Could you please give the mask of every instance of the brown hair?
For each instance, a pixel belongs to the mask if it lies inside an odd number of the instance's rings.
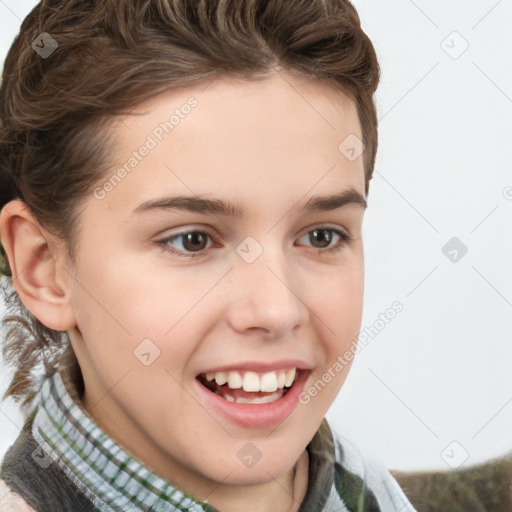
[[[363,155],[366,194],[372,176],[377,147],[377,115],[373,97],[379,81],[379,67],[373,45],[361,28],[358,14],[349,0],[42,0],[27,17],[6,58],[0,93],[0,207],[18,197],[49,232],[66,241],[71,262],[74,258],[80,207],[108,167],[109,146],[104,123],[113,115],[127,112],[143,100],[165,90],[191,85],[222,75],[231,75],[245,79],[262,79],[277,67],[322,81],[349,95],[357,106],[365,148]],[[24,306],[9,282],[4,291],[10,315],[5,318],[4,359],[16,369],[6,395],[29,404],[37,390],[34,374],[41,366],[49,372],[59,367],[81,374],[66,333],[46,328]],[[50,54],[35,51],[42,47],[54,51]]]

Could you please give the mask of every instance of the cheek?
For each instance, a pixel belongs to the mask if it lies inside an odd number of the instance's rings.
[[[319,364],[314,374],[300,397],[301,403],[307,407],[312,403],[316,409],[319,417],[323,417],[338,395],[349,372],[351,367],[361,325],[363,296],[363,275],[362,268],[352,267],[351,272],[341,272],[334,274],[322,293],[318,293],[317,299],[314,303],[316,330],[320,339],[316,349]]]
[[[321,332],[321,342],[317,348],[317,352],[322,363],[319,367],[312,386],[310,400],[314,396],[315,402],[325,412],[337,395],[350,369],[361,325],[364,287],[364,266],[361,257],[355,257],[344,265],[331,269],[328,275],[317,281],[311,305],[316,314],[312,317],[317,326],[317,332]],[[321,280],[324,286],[320,288]]]
[[[363,272],[356,269],[350,274],[343,276],[337,290],[331,290],[331,296],[334,298],[331,305],[331,310],[335,324],[336,331],[345,334],[341,337],[346,340],[347,334],[351,337],[356,336],[360,328],[362,314],[364,285],[363,280]]]
[[[336,341],[336,345],[340,346],[350,341],[353,336],[357,337],[361,322],[364,290],[364,272],[362,260],[355,257],[349,264],[333,268],[312,286],[316,314],[328,326]]]
[[[189,272],[178,272],[174,269],[156,267],[151,270],[136,268],[136,261],[131,265],[121,263],[117,265],[105,265],[99,273],[90,268],[82,268],[75,288],[75,305],[77,323],[90,353],[93,363],[100,373],[110,375],[113,380],[118,376],[112,370],[122,373],[123,369],[141,370],[141,364],[136,358],[137,352],[157,354],[153,368],[161,366],[172,371],[176,377],[180,378],[182,367],[197,347],[214,319],[220,314],[218,310],[219,304],[205,298],[206,293],[219,278],[214,274],[200,279]],[[86,290],[78,281],[87,283]]]
[[[182,305],[187,302],[186,294],[177,293],[178,283],[173,282],[170,272],[160,272],[143,267],[137,261],[112,257],[100,268],[84,267],[80,269],[78,295],[82,297],[82,310],[87,310],[87,316],[98,325],[108,330],[118,331],[121,336],[129,336],[133,338],[143,336],[160,335],[172,326],[173,316],[179,314]]]

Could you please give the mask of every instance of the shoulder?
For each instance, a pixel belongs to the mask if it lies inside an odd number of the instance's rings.
[[[414,508],[395,479],[384,465],[379,461],[362,452],[352,441],[336,433],[333,433],[335,448],[335,457],[338,464],[351,473],[360,477],[365,488],[373,493],[382,512],[396,512],[398,509],[402,512],[417,512]]]
[[[8,487],[6,483],[0,478],[0,512],[35,512],[33,508],[32,508],[24,501],[22,497]]]

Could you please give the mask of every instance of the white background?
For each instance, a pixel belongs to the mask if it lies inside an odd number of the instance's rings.
[[[383,73],[377,97],[380,125],[380,142],[375,174],[370,186],[369,207],[365,215],[365,308],[362,327],[369,327],[397,300],[405,308],[364,347],[328,417],[335,430],[355,440],[362,449],[382,459],[388,467],[400,469],[445,468],[471,464],[506,453],[512,448],[512,271],[512,199],[512,136],[512,0],[355,0],[364,28],[374,43]],[[2,62],[21,21],[36,2],[25,0],[0,0],[0,55]],[[10,401],[0,404],[0,457],[21,428],[21,417]],[[468,253],[453,263],[441,250],[455,236],[468,248]],[[7,377],[3,368],[0,385],[4,391]]]

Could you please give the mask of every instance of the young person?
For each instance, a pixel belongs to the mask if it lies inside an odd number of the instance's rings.
[[[6,510],[292,511],[414,511],[389,471],[363,458],[355,447],[330,430],[324,416],[347,376],[360,327],[363,297],[363,250],[361,229],[377,147],[377,122],[373,96],[380,76],[376,55],[352,5],[347,0],[146,0],[42,1],[25,20],[7,58],[0,93],[1,235],[12,286],[3,355],[16,369],[7,395],[21,400],[29,412],[24,429],[3,460],[1,506]]]

